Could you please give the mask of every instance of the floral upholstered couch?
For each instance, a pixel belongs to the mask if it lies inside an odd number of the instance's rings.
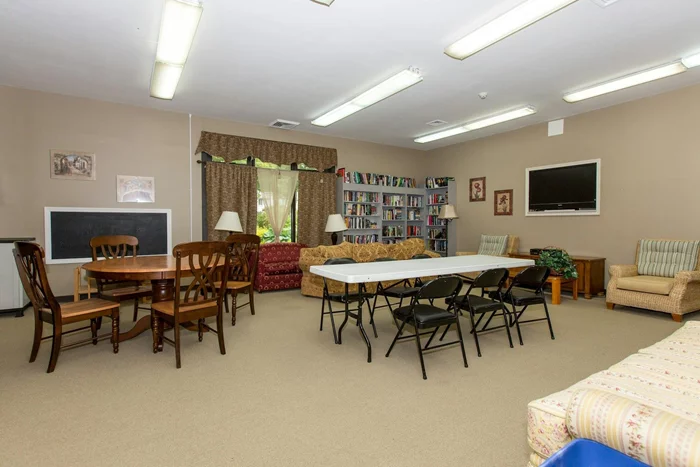
[[[395,244],[372,243],[364,244],[355,244],[346,242],[333,246],[320,246],[313,248],[302,249],[298,264],[303,272],[301,294],[321,298],[323,293],[323,278],[310,272],[310,267],[316,265],[323,265],[328,258],[351,258],[358,262],[372,262],[378,258],[389,257],[399,260],[407,260],[418,254],[426,254],[432,257],[441,257],[438,253],[425,249],[424,239],[414,238]],[[330,293],[344,292],[344,284],[329,279],[328,284]],[[377,284],[366,284],[367,292],[374,292]],[[352,285],[349,290],[356,291],[357,285]]]
[[[634,354],[606,370],[595,374],[565,390],[528,403],[528,443],[532,449],[528,467],[538,466],[554,453],[575,438],[593,439],[654,467],[700,467],[700,322],[689,322],[667,338]]]
[[[277,242],[279,243],[267,243],[260,246],[258,262],[254,285],[254,289],[259,292],[278,290],[295,289],[301,286],[302,273],[298,266],[300,251],[307,245],[299,243]]]

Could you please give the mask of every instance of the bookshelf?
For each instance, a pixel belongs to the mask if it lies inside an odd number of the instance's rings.
[[[437,252],[444,256],[454,256],[456,248],[456,227],[454,222],[449,222],[438,218],[441,206],[448,203],[455,204],[456,192],[456,182],[449,177],[428,177],[426,180],[426,204],[427,208],[426,219],[426,248]]]

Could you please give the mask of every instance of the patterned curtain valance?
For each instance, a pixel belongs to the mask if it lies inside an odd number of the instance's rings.
[[[205,152],[210,155],[224,158],[228,162],[243,159],[249,156],[258,158],[265,162],[281,165],[290,165],[294,163],[302,163],[322,171],[337,165],[337,149],[282,142],[202,131],[195,154]]]

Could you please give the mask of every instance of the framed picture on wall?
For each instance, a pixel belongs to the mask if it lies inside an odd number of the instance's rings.
[[[512,216],[513,210],[513,189],[506,190],[500,190],[494,191],[494,215],[499,216]]]
[[[96,157],[94,153],[64,150],[51,150],[50,153],[51,178],[55,179],[76,180],[91,181],[96,179]]]
[[[131,202],[140,203],[155,203],[155,182],[154,177],[126,176],[117,175],[117,201],[121,203],[127,203]]]
[[[469,184],[469,202],[481,201],[485,201],[486,197],[485,198],[486,188],[485,177],[478,178],[474,178],[470,179]]]

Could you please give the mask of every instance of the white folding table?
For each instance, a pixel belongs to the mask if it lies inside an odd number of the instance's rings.
[[[362,263],[322,266],[311,266],[310,272],[319,276],[348,284],[359,284],[360,289],[364,288],[363,284],[370,282],[397,281],[404,279],[432,276],[442,276],[481,271],[499,268],[511,268],[526,267],[534,265],[534,260],[527,259],[482,255],[471,255],[436,258]],[[371,344],[364,329],[362,321],[362,299],[358,304],[357,315],[353,315],[357,320],[360,332],[367,345],[368,353],[368,362],[371,362]],[[342,331],[348,320],[350,314],[346,312],[345,318],[338,331],[338,344],[342,343],[341,337]]]

